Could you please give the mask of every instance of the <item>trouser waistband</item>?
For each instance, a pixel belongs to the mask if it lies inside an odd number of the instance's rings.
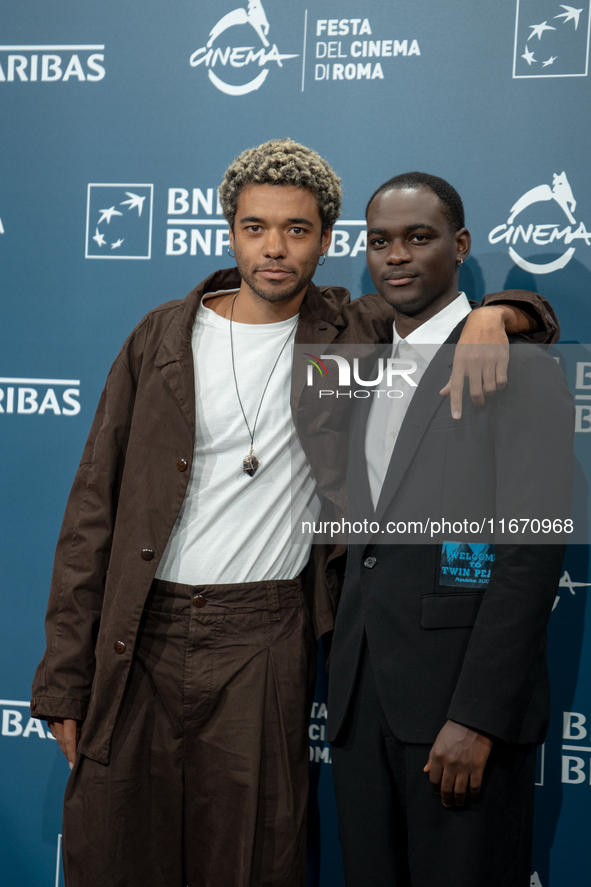
[[[300,577],[290,580],[269,580],[254,582],[227,584],[192,585],[157,579],[153,581],[145,607],[151,611],[172,612],[186,612],[186,603],[192,603],[200,609],[206,608],[221,611],[230,609],[236,612],[251,610],[268,610],[272,621],[280,619],[280,609],[290,607],[301,606],[303,601]]]

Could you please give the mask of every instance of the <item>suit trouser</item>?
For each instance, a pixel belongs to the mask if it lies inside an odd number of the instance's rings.
[[[105,766],[79,754],[67,786],[64,808],[64,866],[66,887],[268,887],[303,887],[305,876],[305,826],[309,767],[307,729],[315,666],[315,645],[299,580],[195,587],[160,581],[154,583],[145,606],[125,694],[114,728],[109,764]]]
[[[367,647],[365,642],[353,698],[344,726],[332,747],[333,772],[339,820],[339,829],[347,887],[530,887],[531,845],[535,783],[535,746],[511,746],[495,740],[485,771],[481,793],[473,799],[467,799],[465,807],[444,808],[438,795],[433,792],[423,768],[427,762],[431,746],[407,744],[398,740],[388,726],[376,688]]]

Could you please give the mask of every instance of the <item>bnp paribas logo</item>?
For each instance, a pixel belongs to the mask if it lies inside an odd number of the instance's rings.
[[[575,5],[561,3],[557,0],[517,0],[513,68],[513,78],[520,79],[587,76],[588,72],[590,32],[590,0],[578,0]]]
[[[574,256],[577,246],[591,246],[591,234],[583,221],[577,221],[575,215],[577,203],[565,171],[553,175],[552,185],[544,183],[526,191],[512,206],[506,222],[491,229],[488,239],[491,244],[505,242],[508,246],[509,257],[522,269],[533,274],[546,274],[565,268]]]
[[[269,41],[270,25],[261,0],[250,0],[245,6],[234,9],[223,16],[211,29],[207,43],[192,53],[190,63],[192,67],[201,67],[207,69],[208,78],[219,91],[232,96],[241,96],[257,90],[263,85],[271,69],[282,68],[285,60],[297,58],[298,54],[282,54],[275,43]]]
[[[151,255],[153,188],[153,184],[124,184],[89,183],[87,191],[86,232],[86,243],[85,258],[90,259],[150,259]]]

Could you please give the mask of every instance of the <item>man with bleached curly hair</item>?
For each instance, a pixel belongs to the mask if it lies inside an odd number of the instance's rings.
[[[227,170],[219,190],[220,198],[224,214],[233,230],[238,200],[243,189],[249,185],[263,184],[290,185],[311,191],[315,196],[320,214],[323,231],[333,226],[340,216],[342,199],[340,180],[326,161],[315,152],[289,139],[275,139],[257,147],[245,151],[237,157]]]
[[[327,252],[341,203],[340,179],[318,154],[286,138],[244,152],[231,165],[219,190],[238,267],[214,272],[183,299],[156,307],[140,322],[124,344],[110,371],[75,479],[58,543],[47,616],[47,648],[34,679],[33,716],[46,719],[72,767],[64,804],[64,866],[66,887],[101,887],[106,883],[137,887],[304,887],[308,764],[307,721],[315,671],[315,638],[332,628],[339,580],[322,547],[295,545],[290,541],[290,487],[293,469],[310,497],[315,486],[300,424],[301,367],[292,372],[291,345],[294,341],[320,346],[336,341],[388,341],[392,319],[376,297],[352,302],[346,289],[314,286],[312,278],[320,258]],[[490,313],[480,312],[484,328],[490,327]],[[479,328],[477,311],[465,329]]]

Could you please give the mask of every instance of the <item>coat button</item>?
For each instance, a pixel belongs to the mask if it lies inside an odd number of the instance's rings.
[[[364,566],[369,569],[371,569],[376,565],[377,561],[376,557],[370,556],[364,560]]]
[[[201,594],[195,594],[193,597],[192,602],[195,607],[200,608],[204,607],[207,602],[205,597]]]
[[[186,459],[182,458],[177,461],[177,468],[180,472],[184,472],[187,468],[188,467],[188,463]]]
[[[151,549],[143,549],[141,553],[141,557],[146,561],[151,561],[154,557],[155,552]]]
[[[121,654],[125,652],[126,648],[126,644],[125,643],[121,641],[117,641],[114,645],[114,649],[117,654]]]

